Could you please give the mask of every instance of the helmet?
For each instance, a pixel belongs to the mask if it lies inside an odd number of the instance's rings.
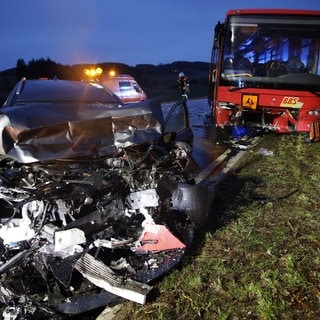
[[[179,75],[179,77],[184,77],[186,75],[182,72],[180,72]]]

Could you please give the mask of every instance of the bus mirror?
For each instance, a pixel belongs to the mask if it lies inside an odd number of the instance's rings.
[[[218,22],[215,27],[214,32],[214,40],[213,49],[218,49],[220,46],[220,42],[221,34],[223,30],[223,24],[222,24],[219,22]]]

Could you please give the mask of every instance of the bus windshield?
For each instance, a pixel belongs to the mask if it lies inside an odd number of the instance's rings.
[[[238,87],[263,87],[270,88],[274,87],[288,89],[319,90],[320,72],[320,55],[319,51],[320,35],[320,17],[307,16],[273,15],[257,15],[238,15],[230,16],[227,22],[223,50],[222,64],[220,72],[220,84]]]

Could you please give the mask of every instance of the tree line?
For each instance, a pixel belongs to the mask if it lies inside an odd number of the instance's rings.
[[[57,63],[49,58],[46,59],[43,58],[39,59],[32,59],[27,65],[23,59],[18,59],[16,65],[16,79],[17,81],[24,77],[32,79],[41,78],[52,78],[57,77],[63,79],[76,80],[77,76],[75,70],[72,66],[68,66]]]
[[[50,59],[39,58],[41,59],[33,59],[26,63],[24,59],[18,59],[15,68],[10,69],[0,72],[0,104],[2,104],[15,84],[23,77],[30,79],[46,78],[51,79],[55,78],[69,80],[80,80],[84,79],[83,68],[100,67],[107,73],[111,70],[115,70],[119,74],[129,74],[133,76],[144,90],[149,98],[159,98],[164,101],[172,101],[179,98],[176,79],[179,72],[183,71],[189,78],[191,89],[191,97],[200,97],[207,94],[207,87],[209,63],[203,62],[193,62],[179,61],[168,64],[150,65],[152,64],[140,64],[133,67],[122,63],[112,62],[105,62],[97,64],[86,64],[64,65],[56,62]]]

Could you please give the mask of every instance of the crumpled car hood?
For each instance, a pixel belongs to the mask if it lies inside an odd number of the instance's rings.
[[[144,304],[152,287],[151,282],[178,264],[192,242],[195,228],[203,222],[208,204],[203,187],[193,184],[199,168],[190,155],[190,146],[181,142],[164,143],[161,139],[163,120],[158,103],[148,102],[128,109],[102,110],[93,106],[89,117],[84,108],[67,109],[70,115],[62,115],[56,110],[48,108],[38,109],[36,114],[19,114],[19,108],[9,109],[1,118],[1,150],[3,154],[0,160],[0,310],[5,318],[24,317],[28,319],[66,319],[71,315],[78,314],[127,299]]]
[[[23,163],[27,163],[55,159],[66,159],[90,156],[99,157],[112,154],[121,148],[144,143],[159,139],[163,131],[164,122],[160,102],[156,100],[149,100],[133,105],[113,109],[97,104],[90,105],[80,104],[60,104],[54,105],[50,103],[34,104],[2,108],[0,112],[0,153]]]

